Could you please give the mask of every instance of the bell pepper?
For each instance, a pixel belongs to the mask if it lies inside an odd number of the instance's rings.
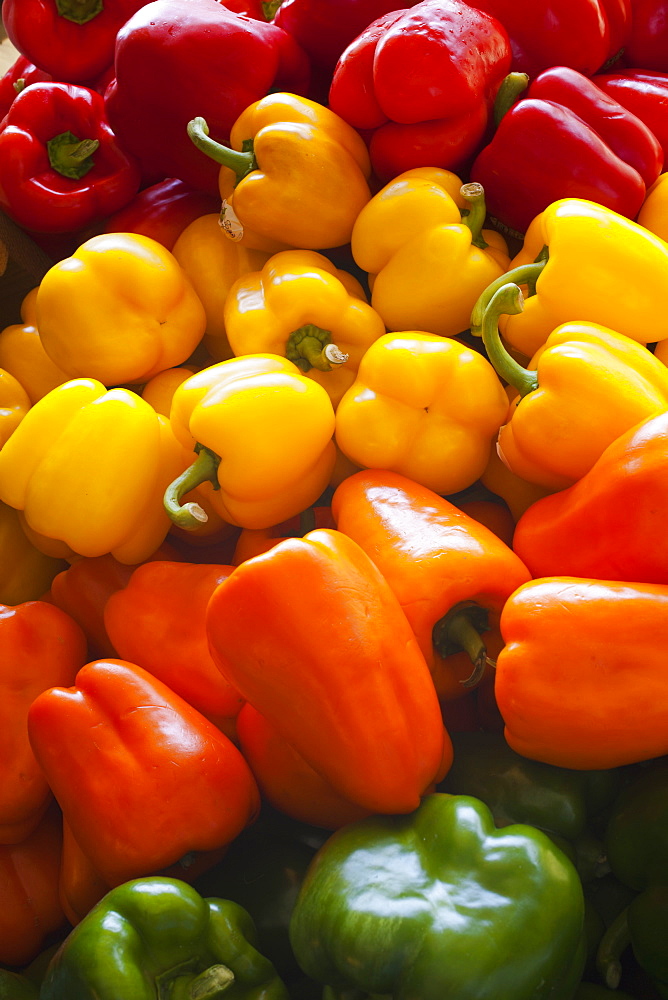
[[[52,800],[48,783],[35,758],[28,739],[27,722],[28,709],[37,695],[55,685],[72,683],[86,656],[86,641],[81,629],[65,612],[43,601],[31,601],[12,607],[0,604],[0,664],[4,723],[2,729],[2,755],[4,774],[0,796],[0,844],[15,844],[25,839],[36,829]]]
[[[243,704],[238,693],[225,679],[211,658],[208,648],[205,624],[206,607],[211,594],[232,572],[233,566],[195,564],[160,560],[146,563],[136,568],[125,585],[110,595],[104,608],[104,621],[107,633],[119,657],[135,663],[162,681],[227,734],[233,736],[233,720]]]
[[[668,584],[668,550],[662,525],[664,513],[668,506],[668,486],[665,475],[668,458],[668,412],[664,411],[634,426],[611,443],[585,475],[571,487],[539,500],[526,510],[516,525],[513,548],[535,576],[565,575],[612,580],[631,580],[644,583]]]
[[[30,706],[28,722],[31,745],[77,842],[99,874],[111,886],[172,865],[189,852],[208,851],[224,848],[254,817],[260,805],[256,784],[241,754],[224,734],[159,680],[137,666],[122,660],[97,660],[85,665],[78,673],[73,688],[54,687],[38,696]]]
[[[664,0],[633,0],[633,18],[624,48],[623,63],[628,66],[668,72],[668,56],[666,50],[666,44],[668,40],[668,27]]]
[[[4,445],[30,408],[31,402],[27,392],[18,380],[5,369],[0,368],[0,448]]]
[[[411,168],[423,166],[458,170],[465,167],[479,148],[485,134],[496,94],[511,66],[511,49],[507,31],[501,22],[462,0],[424,0],[405,9],[392,11],[370,23],[341,54],[329,90],[329,107],[357,129],[370,130],[369,149],[374,172],[384,183]],[[395,83],[407,65],[412,68],[400,87]]]
[[[239,746],[253,773],[263,796],[275,809],[296,820],[329,830],[333,830],[369,815],[369,810],[350,802],[332,788],[279,733],[274,725],[246,701],[237,718],[237,735]]]
[[[428,796],[411,816],[374,816],[335,832],[315,856],[302,885],[291,920],[290,937],[297,960],[306,974],[328,986],[327,997],[389,995],[400,1000],[410,997],[433,1000],[447,996],[468,1000],[571,998],[584,964],[583,932],[584,904],[581,883],[571,863],[543,832],[521,823],[498,830],[486,805],[473,797],[438,793]]]
[[[666,109],[668,105],[668,73],[637,69],[621,69],[614,72],[608,71],[595,76],[592,81],[602,90],[646,124],[659,141],[664,152],[664,163],[668,164],[668,124],[666,120]]]
[[[94,78],[113,63],[116,34],[126,20],[142,6],[143,0],[47,0],[4,0],[2,13],[3,21],[8,37],[16,49],[41,69],[61,81],[71,83],[84,83]]]
[[[488,528],[508,546],[512,547],[515,525],[515,521],[507,504],[500,497],[492,499],[475,499],[462,501],[456,498],[453,499],[454,505],[476,521]]]
[[[0,502],[0,560],[3,570],[0,580],[0,604],[13,606],[42,598],[55,576],[68,565],[60,558],[47,555],[33,545],[23,529],[18,512],[7,504]]]
[[[478,684],[487,668],[487,644],[498,632],[499,617],[506,598],[531,577],[519,558],[491,531],[424,486],[391,471],[358,472],[341,483],[332,497],[332,510],[338,529],[359,544],[376,564],[397,597],[414,632],[441,698],[461,697],[469,687]]]
[[[485,216],[484,193],[479,185],[463,185],[454,173],[434,168],[422,167],[402,173],[378,192],[360,212],[354,226],[351,245],[355,263],[370,274],[371,304],[390,330],[415,330],[453,337],[468,329],[471,309],[484,288],[507,270],[510,264],[505,240],[498,234],[482,228]]]
[[[356,380],[343,397],[336,410],[336,442],[346,456],[360,467],[393,471],[414,480],[437,493],[450,494],[467,488],[475,482],[485,468],[492,445],[507,412],[507,398],[501,383],[488,360],[471,348],[452,339],[429,333],[409,332],[384,334],[368,348],[360,364]]]
[[[104,232],[129,232],[148,237],[162,244],[166,249],[171,251],[181,233],[196,219],[209,213],[217,212],[219,208],[218,199],[212,195],[196,189],[176,178],[168,178],[140,190],[127,205],[109,216],[104,224]]]
[[[70,376],[59,368],[46,352],[42,343],[36,324],[36,299],[39,287],[35,287],[23,298],[20,309],[21,322],[7,326],[0,333],[0,366],[15,377],[24,388],[32,404],[48,392],[67,381]]]
[[[94,379],[73,380],[51,391],[34,405],[0,452],[0,500],[23,512],[29,526],[37,533],[63,542],[79,555],[94,557],[111,552],[120,562],[141,563],[158,549],[170,526],[160,501],[167,485],[184,467],[184,450],[171,432],[170,425],[136,394],[124,389],[107,390]],[[94,456],[93,466],[81,456]]]
[[[645,124],[583,74],[562,65],[541,72],[531,83],[526,97],[522,97],[504,113],[499,109],[500,121],[490,142],[477,155],[471,167],[471,179],[484,185],[489,212],[505,226],[524,234],[534,218],[552,203],[563,197],[588,199],[631,219],[635,219],[648,189],[660,174],[663,164],[663,151],[658,139]]]
[[[60,902],[66,917],[72,926],[76,926],[103,897],[111,887],[99,874],[88,857],[78,844],[67,821],[62,819],[62,848],[58,888]]]
[[[500,376],[517,389],[518,395],[511,404],[506,422],[498,432],[497,449],[501,458],[517,476],[550,490],[561,490],[572,485],[588,473],[607,447],[637,423],[668,408],[668,369],[644,346],[619,333],[594,323],[573,322],[562,324],[552,331],[524,369],[502,346],[498,328],[498,316],[503,313],[515,314],[521,311],[523,299],[520,287],[511,282],[495,292],[484,313],[482,335],[488,356]]]
[[[223,229],[231,239],[242,240],[247,230],[268,242],[264,246],[272,252],[287,247],[318,250],[340,246],[349,242],[356,217],[371,196],[368,180],[371,170],[367,148],[358,133],[330,109],[294,94],[277,92],[269,95],[249,105],[237,118],[230,131],[230,148],[209,137],[211,122],[201,115],[188,122],[188,134],[199,154],[219,164],[219,192],[223,200],[221,222]]]
[[[67,937],[49,963],[39,994],[45,1000],[58,1000],[65,996],[75,1000],[111,1000],[123,996],[139,1000],[151,1000],[168,990],[172,996],[207,998],[221,997],[225,990],[245,1000],[288,1000],[288,993],[272,964],[256,948],[256,929],[248,912],[232,901],[214,898],[203,898],[191,887],[178,879],[156,878],[139,878],[110,891]]]
[[[234,283],[244,275],[261,269],[270,256],[268,252],[250,248],[243,244],[227,239],[221,230],[218,213],[207,213],[192,221],[180,234],[173,248],[174,256],[190,280],[204,308],[206,315],[206,327],[201,344],[215,361],[227,360],[235,355],[229,343],[224,315],[225,301]]]
[[[505,645],[496,659],[495,697],[504,720],[507,743],[520,754],[531,759],[577,770],[605,769],[635,763],[668,753],[667,703],[668,679],[657,667],[668,631],[668,586],[554,576],[542,578],[520,586],[506,601],[500,623]]]
[[[179,507],[181,497],[203,481],[213,482],[215,509],[229,522],[242,527],[265,528],[292,516],[314,503],[326,487],[335,459],[332,437],[335,419],[331,402],[325,390],[301,373],[294,363],[278,356],[258,354],[224,361],[203,370],[181,384],[174,393],[170,421],[175,434],[185,447],[197,452],[198,457],[187,471],[170,485],[165,495],[165,508],[173,523],[187,529],[196,527],[208,517],[194,501]]]
[[[169,176],[217,196],[218,166],[195,150],[186,132],[187,123],[196,115],[203,115],[216,135],[227,140],[232,126],[243,110],[272,90],[288,90],[295,94],[306,93],[310,71],[307,57],[289,34],[273,24],[235,13],[215,0],[154,0],[140,8],[118,31],[115,48],[115,78],[104,95],[111,126],[122,145],[140,161],[145,183],[155,183]]]
[[[267,260],[263,267],[240,276],[231,286],[224,304],[224,324],[231,349],[236,356],[264,353],[287,357],[306,375],[325,389],[335,410],[343,395],[355,380],[360,362],[367,349],[385,333],[385,323],[366,301],[362,287],[352,275],[337,268],[322,254],[306,250],[292,250],[275,254]]]
[[[638,215],[637,223],[665,241],[668,237],[668,172],[660,175],[650,189]],[[665,351],[665,344],[660,351]]]
[[[35,959],[51,935],[65,927],[65,916],[59,900],[58,885],[62,842],[60,813],[56,806],[52,806],[31,833],[19,843],[0,845],[0,883],[2,887],[2,907],[0,911],[0,963],[13,966],[21,966]],[[20,1000],[16,994],[11,993],[7,1000]]]
[[[0,79],[0,121],[4,118],[17,95],[27,85],[38,82],[47,82],[52,80],[51,75],[38,68],[25,56],[19,55],[9,68]]]
[[[204,309],[189,280],[171,253],[155,240],[132,233],[100,234],[86,241],[69,257],[54,264],[41,280],[36,299],[36,318],[41,340],[47,353],[69,377],[98,379],[106,385],[145,382],[160,371],[186,361],[201,341],[206,322]]]
[[[489,461],[480,478],[481,485],[500,498],[507,504],[513,518],[516,524],[529,506],[551,492],[516,476],[503,462],[494,448],[490,454]]]
[[[505,342],[530,359],[557,325],[575,320],[600,324],[643,344],[652,343],[668,337],[668,323],[658,291],[668,279],[668,245],[645,228],[596,203],[576,198],[566,198],[553,203],[534,220],[508,272],[490,284],[476,304],[471,317],[471,332],[479,334],[484,308],[499,287],[509,282],[530,286],[522,312],[507,316],[500,326]],[[622,282],[625,296],[618,294]]]
[[[207,629],[213,659],[240,693],[338,794],[372,812],[409,812],[417,807],[422,794],[445,773],[451,760],[450,741],[443,728],[436,692],[425,660],[399,602],[373,562],[353,540],[333,529],[316,529],[302,538],[286,539],[265,553],[243,562],[212,595],[207,612]],[[308,609],[303,617],[301,595],[308,594]]]
[[[4,969],[0,969],[0,1000],[39,1000],[39,985],[26,977],[23,974]]]
[[[117,141],[106,119],[103,98],[93,90],[73,84],[44,82],[29,85],[16,97],[0,127],[0,206],[13,220],[26,229],[49,233],[73,232],[87,227],[127,204],[137,192],[140,184],[140,173],[137,165]]]
[[[316,528],[336,528],[330,506],[310,507],[296,516],[266,529],[242,529],[236,543],[232,560],[233,565],[238,566],[247,559],[267,551],[283,540],[288,537],[302,537],[310,531]]]

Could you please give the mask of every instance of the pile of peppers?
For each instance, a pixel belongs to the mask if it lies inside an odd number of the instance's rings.
[[[668,276],[668,0],[420,0],[397,9],[387,0],[3,0],[3,26],[18,58],[0,82],[0,238],[19,232],[44,267],[0,312],[0,954],[1,1000],[668,1000],[668,541],[668,322],[663,295]],[[1,286],[22,263],[10,241]]]

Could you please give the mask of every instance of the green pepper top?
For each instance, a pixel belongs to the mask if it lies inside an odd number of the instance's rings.
[[[319,849],[303,884],[291,919],[290,936],[295,955],[305,974],[328,985],[327,996],[335,998],[350,990],[402,1000],[550,1000],[571,997],[584,966],[584,904],[582,887],[574,866],[544,833],[526,825],[513,825],[497,831],[488,807],[473,797],[435,793],[426,797],[412,815],[375,816],[340,829]]]
[[[287,990],[270,962],[254,948],[255,930],[250,914],[234,902],[213,898],[203,899],[192,887],[176,879],[152,877],[130,881],[110,891],[71,932],[51,959],[40,991],[41,1000],[191,1000],[288,1000]]]

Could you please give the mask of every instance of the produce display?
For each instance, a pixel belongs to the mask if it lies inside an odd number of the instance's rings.
[[[668,441],[668,0],[419,0],[399,8],[380,0],[0,0],[5,32],[17,55],[0,86],[0,368],[0,1000],[668,1000]]]

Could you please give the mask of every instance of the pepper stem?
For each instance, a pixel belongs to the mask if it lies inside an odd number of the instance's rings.
[[[257,168],[257,162],[252,148],[242,151],[234,150],[215,141],[210,138],[208,125],[205,119],[201,117],[196,117],[187,124],[187,134],[197,148],[218,163],[232,170],[236,175],[238,183],[249,173]]]
[[[163,499],[164,508],[171,521],[178,527],[188,530],[194,530],[208,520],[208,516],[199,504],[192,502],[187,503],[181,506],[180,501],[184,495],[205,482],[211,482],[215,489],[219,488],[217,474],[220,458],[214,453],[199,444],[196,449],[198,456],[194,463],[183,473],[168,486]]]
[[[522,397],[537,389],[539,383],[536,372],[528,370],[518,363],[503,347],[498,328],[498,317],[503,314],[517,314],[522,311],[523,295],[518,285],[511,283],[504,285],[494,293],[484,313],[482,328],[482,338],[489,359],[499,376],[519,391]]]
[[[470,332],[476,336],[481,336],[482,330],[482,318],[486,307],[495,292],[505,284],[512,282],[518,285],[529,285],[530,294],[535,294],[536,281],[548,262],[548,251],[545,247],[538,258],[532,263],[518,266],[501,275],[487,286],[477,300],[472,310]]]
[[[621,955],[631,943],[630,931],[628,921],[628,908],[625,908],[608,927],[599,943],[596,955],[596,967],[603,980],[608,988],[614,990],[618,988],[622,972]]]
[[[87,23],[102,12],[103,8],[103,0],[55,0],[55,4],[58,15],[68,20],[80,25]]]
[[[482,230],[486,216],[486,207],[483,185],[477,182],[470,182],[460,187],[460,194],[467,202],[469,207],[462,216],[462,223],[470,229],[472,234],[471,243],[481,249],[485,249],[489,246],[482,236]]]
[[[344,364],[350,357],[331,342],[331,332],[320,328],[312,324],[307,324],[291,333],[286,344],[286,357],[299,367],[302,371],[307,372],[312,368],[325,372]]]
[[[529,77],[526,73],[512,72],[505,77],[500,86],[495,99],[493,111],[493,118],[494,122],[497,127],[504,116],[510,109],[524,90],[528,87],[529,81]]]
[[[225,965],[219,964],[210,967],[190,982],[188,994],[188,1000],[217,1000],[234,984],[235,978],[234,973]]]
[[[46,146],[50,165],[57,172],[66,178],[79,179],[86,175],[94,166],[92,155],[99,147],[99,141],[92,139],[80,139],[71,132],[67,130],[47,141]]]
[[[476,686],[481,680],[488,661],[486,646],[481,634],[489,629],[489,617],[487,609],[473,602],[460,602],[448,611],[434,626],[432,632],[432,640],[435,650],[443,658],[465,650],[473,665],[473,671],[470,676],[461,682],[464,687],[471,688]]]

